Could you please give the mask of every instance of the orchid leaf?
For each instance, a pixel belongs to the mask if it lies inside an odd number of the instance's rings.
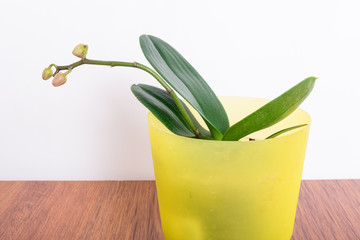
[[[195,137],[195,135],[191,129],[186,122],[184,118],[171,97],[167,92],[159,88],[153,86],[142,84],[132,85],[131,89],[134,94],[140,102],[152,112],[169,130],[175,134],[187,137]],[[196,120],[184,103],[182,103],[184,106],[194,124],[203,136],[210,136],[211,134],[200,125]]]
[[[309,77],[299,83],[275,99],[266,104],[257,110],[235,124],[230,127],[225,133],[222,140],[227,141],[236,141],[254,132],[271,126],[275,124],[283,119],[293,112],[305,99],[310,93],[313,88],[316,78],[317,77]]]
[[[229,126],[229,121],[226,113],[218,98],[209,86],[199,74],[187,61],[183,56],[167,43],[156,37],[149,35],[142,35],[140,38],[140,44],[143,52],[148,61],[167,83],[173,87],[202,117],[215,138],[220,139]]]
[[[306,124],[300,124],[302,125],[298,125],[283,129],[267,137],[266,139],[269,139],[274,138],[289,131],[302,127],[308,125]]]

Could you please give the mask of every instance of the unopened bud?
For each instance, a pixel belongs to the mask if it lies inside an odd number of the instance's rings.
[[[72,54],[80,58],[85,58],[86,56],[88,46],[83,44],[78,44],[74,49],[72,52]]]
[[[56,87],[63,85],[67,80],[65,73],[57,73],[53,79],[52,84],[55,88]]]
[[[43,80],[47,80],[51,78],[53,74],[53,72],[51,68],[49,66],[47,69],[46,67],[43,71],[42,76]]]

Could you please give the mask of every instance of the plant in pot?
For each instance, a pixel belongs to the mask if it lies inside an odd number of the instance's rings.
[[[73,54],[82,59],[71,64],[62,66],[52,64],[43,71],[43,80],[53,78],[53,86],[60,86],[66,82],[68,74],[76,67],[87,64],[97,65],[133,67],[146,71],[160,83],[165,90],[153,86],[142,84],[132,85],[131,90],[140,102],[149,109],[148,122],[161,220],[165,239],[172,240],[181,239],[204,240],[202,239],[289,240],[292,234],[300,186],[305,152],[310,122],[309,116],[298,107],[310,93],[315,83],[316,77],[308,77],[272,101],[254,98],[228,97],[218,98],[201,76],[176,50],[163,40],[150,35],[141,35],[140,40],[141,49],[154,70],[137,62],[127,62],[92,60],[87,58],[88,45],[80,44],[73,49]],[[182,96],[183,100],[178,97],[177,93]]]

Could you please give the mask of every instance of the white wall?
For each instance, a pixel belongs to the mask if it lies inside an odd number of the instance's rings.
[[[359,1],[312,0],[292,1],[287,0],[221,1],[167,0],[109,1],[39,1],[19,1],[1,0],[0,6],[0,180],[32,179],[92,179],[153,179],[153,170],[146,123],[146,110],[133,96],[129,89],[132,83],[156,84],[150,75],[135,69],[84,66],[74,70],[68,77],[68,84],[59,88],[52,88],[51,83],[41,80],[42,70],[51,63],[68,64],[78,60],[70,54],[74,46],[79,43],[89,44],[89,58],[145,62],[138,43],[138,36],[144,33],[155,35],[169,42],[191,62],[208,82],[219,96],[234,95],[273,98],[308,76],[316,75],[319,79],[312,94],[301,107],[312,115],[313,121],[303,175],[305,179],[344,178],[360,178],[359,124],[360,80],[360,28]]]

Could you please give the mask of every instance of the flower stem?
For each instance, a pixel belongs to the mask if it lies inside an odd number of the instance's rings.
[[[142,64],[135,62],[129,62],[111,61],[93,60],[85,58],[69,65],[60,66],[56,66],[56,70],[54,76],[61,70],[71,70],[79,66],[87,64],[88,65],[103,65],[112,67],[119,66],[128,67],[132,67],[140,69],[148,73],[154,77],[165,89],[170,96],[171,96],[181,113],[187,123],[193,131],[197,138],[208,139],[210,138],[206,136],[203,136],[200,132],[195,126],[180,100],[174,91],[164,80],[160,75],[150,68]]]

